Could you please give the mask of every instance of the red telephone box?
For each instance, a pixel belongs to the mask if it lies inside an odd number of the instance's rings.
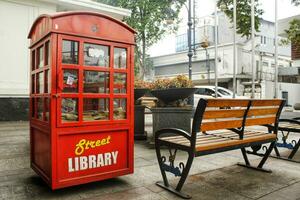
[[[31,41],[30,48],[31,55],[30,92],[30,133],[31,155],[31,167],[54,189],[96,181],[133,173],[133,157],[134,99],[133,95],[134,69],[134,30],[125,24],[110,17],[98,13],[88,12],[67,12],[53,15],[42,15],[34,22],[28,37]]]

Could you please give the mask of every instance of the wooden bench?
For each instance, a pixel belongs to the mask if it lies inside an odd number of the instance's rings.
[[[283,100],[247,100],[225,99],[200,99],[193,118],[192,130],[190,134],[181,129],[169,128],[160,130],[155,133],[155,144],[157,157],[163,180],[164,181],[155,183],[165,189],[183,198],[190,198],[192,197],[181,192],[181,190],[187,177],[194,158],[200,156],[237,149],[241,149],[242,154],[245,162],[242,166],[262,171],[266,171],[263,166],[275,145],[277,134],[278,121],[282,108],[284,104]],[[260,145],[270,143],[270,145],[257,167],[252,166],[249,161],[247,155],[246,147],[256,146]],[[275,125],[270,134],[268,131],[245,130],[245,126],[264,125],[269,125]],[[177,150],[187,152],[188,158],[186,163],[175,163]],[[180,178],[176,188],[170,186],[165,172],[169,172]],[[168,158],[162,154],[161,149],[165,149],[167,146],[169,154]]]
[[[288,142],[288,139],[291,132],[300,134],[300,117],[296,118],[290,119],[279,119],[278,127],[278,131],[280,131],[281,135],[278,134],[277,139],[278,137],[276,144],[274,148],[276,156],[271,156],[273,157],[294,162],[300,163],[300,161],[294,160],[293,159],[300,146],[300,137],[297,142],[296,140],[291,140],[291,142]],[[286,148],[292,150],[290,154],[286,157],[280,155],[279,148]],[[258,151],[263,147],[259,145],[253,148],[254,151],[250,153],[262,156]],[[272,125],[268,125],[268,126],[271,130],[275,127]]]

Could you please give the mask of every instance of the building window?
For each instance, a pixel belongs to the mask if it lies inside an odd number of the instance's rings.
[[[263,61],[262,64],[262,66],[267,67],[269,66],[269,63],[267,61]]]

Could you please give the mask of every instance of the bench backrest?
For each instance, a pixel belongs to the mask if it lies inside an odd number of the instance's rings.
[[[197,106],[193,121],[192,135],[196,135],[197,132],[202,132],[223,129],[244,129],[245,126],[261,125],[274,124],[278,124],[278,119],[280,115],[282,108],[284,104],[284,101],[279,99],[265,100],[241,99],[200,99],[200,100]]]

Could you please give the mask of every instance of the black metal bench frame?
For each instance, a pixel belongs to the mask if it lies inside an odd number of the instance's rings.
[[[198,153],[195,149],[197,133],[201,131],[200,130],[201,125],[203,116],[208,102],[204,99],[200,99],[198,104],[194,115],[191,134],[190,134],[183,130],[174,128],[163,129],[156,132],[155,135],[155,145],[158,162],[161,173],[163,180],[163,182],[160,181],[156,183],[159,186],[176,195],[185,199],[191,198],[191,196],[187,194],[180,192],[183,186],[189,173],[194,157],[217,153],[231,150],[240,149],[244,158],[245,164],[238,164],[238,165],[257,170],[265,172],[272,172],[263,168],[263,166],[270,155],[276,143],[276,139],[271,139],[262,141],[254,142],[222,148],[215,149],[199,152]],[[267,143],[271,143],[270,144],[262,158],[257,167],[251,165],[247,155],[246,147],[256,146],[260,146]],[[160,139],[163,135],[172,133],[178,136],[182,136],[188,140],[191,146],[186,146],[178,144],[165,141]],[[238,134],[240,139],[243,139],[245,123],[249,109],[251,106],[251,99],[244,114],[242,127],[238,127],[230,129],[228,129]],[[188,154],[188,158],[186,163],[180,162],[177,167],[175,164],[176,154],[178,150],[184,151]],[[170,185],[165,172],[169,172],[180,178],[176,187],[174,188]],[[276,122],[272,130],[274,134],[277,134],[278,122],[279,117],[284,104],[283,100],[279,107],[278,111],[276,115]],[[161,155],[161,147],[163,146],[167,147],[169,151],[169,155],[168,162],[166,157]]]
[[[297,118],[289,119],[279,119],[278,130],[282,133],[282,137],[281,138],[282,142],[278,142],[280,141],[278,139],[275,146],[274,145],[275,156],[271,155],[269,156],[271,157],[283,160],[285,160],[293,162],[300,163],[300,161],[296,160],[293,159],[300,146],[300,137],[297,142],[296,140],[292,140],[289,142],[287,141],[290,133],[292,132],[295,133],[299,133],[300,135],[300,129],[296,128],[292,128],[280,126],[280,122],[287,122],[291,124],[300,125],[300,117],[295,117]],[[284,148],[292,150],[288,156],[286,157],[281,156],[280,152],[278,148]],[[258,152],[259,150],[263,148],[265,149],[266,147],[259,145],[255,147],[252,147],[256,150],[254,151],[249,153],[260,156],[262,156],[262,154]],[[269,130],[270,132],[273,130],[274,126],[272,126],[268,125]]]

